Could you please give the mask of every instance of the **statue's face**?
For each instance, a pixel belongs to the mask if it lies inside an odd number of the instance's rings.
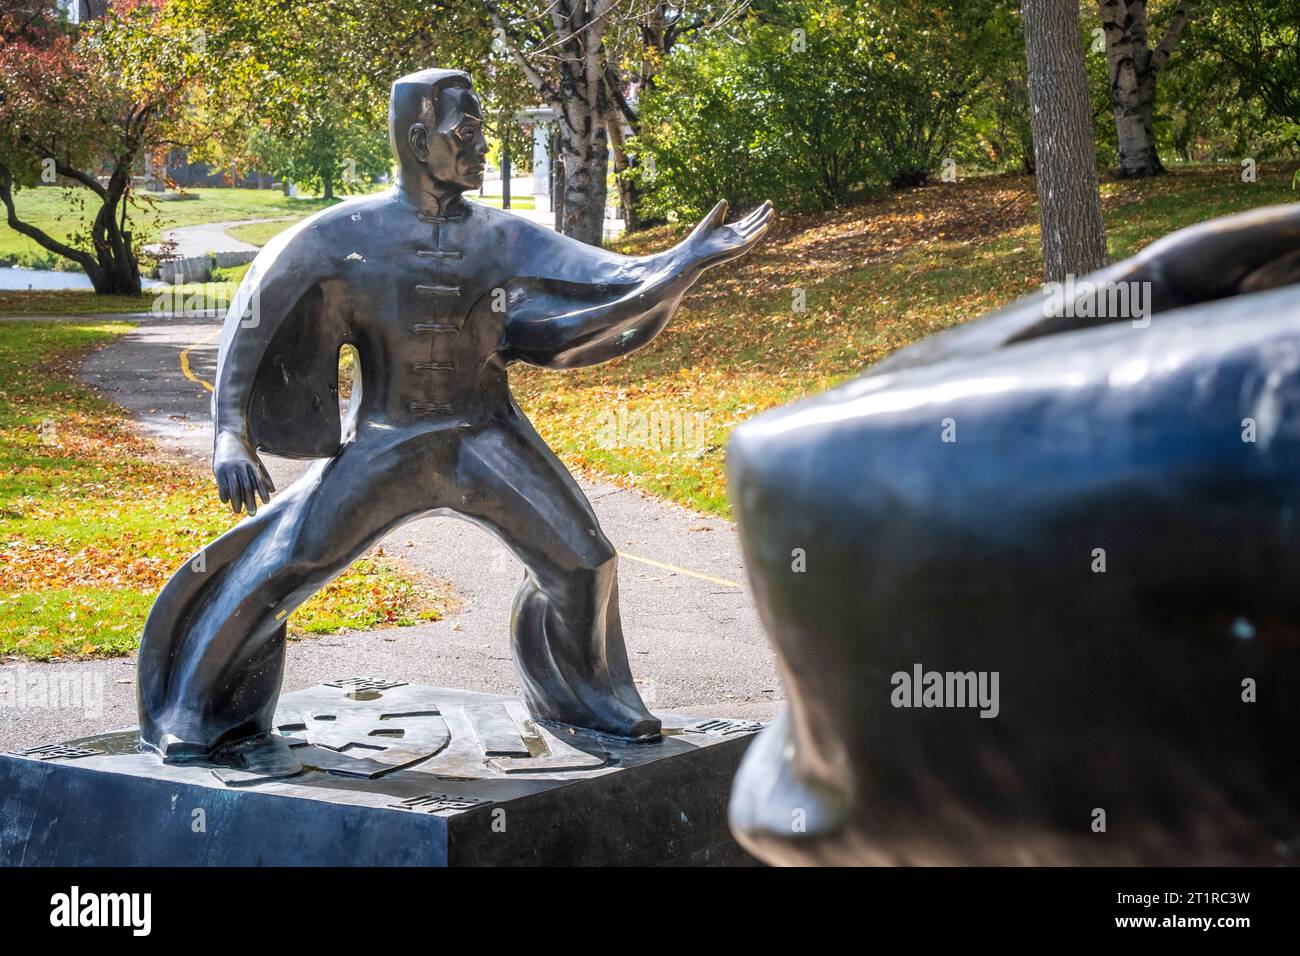
[[[449,87],[441,90],[436,101],[426,113],[424,122],[413,124],[409,132],[410,144],[415,154],[425,165],[431,178],[437,182],[466,190],[479,189],[482,185],[488,147],[484,136],[481,106],[477,97],[471,90],[461,87]]]

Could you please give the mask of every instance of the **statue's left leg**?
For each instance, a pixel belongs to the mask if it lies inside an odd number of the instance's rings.
[[[512,621],[513,651],[527,706],[535,716],[630,739],[658,739],[661,722],[646,709],[633,680],[622,633],[618,599],[617,556],[581,489],[523,416],[518,413],[465,436],[459,458],[455,510],[496,533],[523,562],[528,571],[516,597]]]
[[[318,461],[291,487],[205,550],[201,563],[193,560],[174,575],[150,613],[139,656],[139,701],[142,741],[169,760],[214,760],[234,749],[241,760],[248,747],[268,738],[284,665],[285,647],[284,621],[293,610],[345,569],[387,531],[428,506],[427,475],[441,469],[437,443],[398,435],[348,443],[334,459]]]

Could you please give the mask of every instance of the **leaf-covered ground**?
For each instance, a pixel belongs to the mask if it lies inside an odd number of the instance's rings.
[[[1042,278],[1035,184],[1029,176],[997,176],[923,187],[826,214],[781,217],[755,253],[705,276],[657,342],[619,361],[575,372],[555,373],[524,368],[511,374],[516,393],[538,429],[572,468],[595,478],[635,486],[711,514],[726,515],[724,460],[727,435],[736,424],[765,409],[840,383],[901,346],[989,311],[1033,290]],[[1112,260],[1125,257],[1171,230],[1222,215],[1264,205],[1300,201],[1291,187],[1294,167],[1261,167],[1257,183],[1241,183],[1239,166],[1179,170],[1157,180],[1102,184]],[[666,227],[635,235],[619,251],[638,254],[661,249],[677,240],[680,229]]]
[[[134,649],[154,595],[181,562],[236,521],[219,502],[210,475],[158,456],[148,441],[134,432],[122,410],[76,383],[75,371],[85,350],[108,342],[130,329],[125,324],[0,323],[0,653],[40,659],[123,653]],[[439,618],[450,603],[445,586],[425,579],[376,551],[302,607],[290,620],[291,635],[406,625]]]

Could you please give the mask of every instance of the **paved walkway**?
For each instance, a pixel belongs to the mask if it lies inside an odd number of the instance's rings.
[[[769,720],[780,707],[782,690],[747,587],[736,535],[732,526],[612,485],[585,485],[605,532],[620,551],[620,596],[632,669],[652,709]],[[441,622],[415,627],[311,638],[291,643],[285,690],[303,688],[334,677],[365,674],[500,693],[518,692],[507,640],[509,611],[522,570],[514,557],[483,530],[453,519],[427,518],[408,524],[385,539],[380,546],[420,569],[451,582],[464,607]],[[219,324],[209,319],[146,321],[117,344],[89,357],[82,376],[129,410],[164,450],[207,469],[212,435],[207,410]],[[76,675],[103,689],[104,706],[97,711],[0,708],[0,748],[59,740],[134,725],[134,662],[120,659],[49,665],[15,665],[45,674]],[[278,487],[284,488],[303,470],[303,463],[270,458],[266,462]]]
[[[291,222],[296,217],[279,217],[275,218],[249,219],[208,223],[171,229],[163,233],[163,240],[173,244],[172,255],[181,258],[200,257],[211,253],[228,252],[257,252],[260,247],[231,236],[227,231],[235,227],[270,222]]]

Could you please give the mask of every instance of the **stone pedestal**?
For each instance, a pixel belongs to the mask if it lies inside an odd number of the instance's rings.
[[[493,695],[396,683],[373,678],[349,678],[281,697],[275,728],[307,769],[297,776],[273,779],[247,771],[163,765],[155,756],[138,752],[134,731],[0,755],[0,865],[370,865],[515,865],[730,864],[751,862],[727,832],[726,809],[731,779],[757,725],[752,722],[659,714],[666,730],[660,742],[636,744],[529,719],[518,700]]]

